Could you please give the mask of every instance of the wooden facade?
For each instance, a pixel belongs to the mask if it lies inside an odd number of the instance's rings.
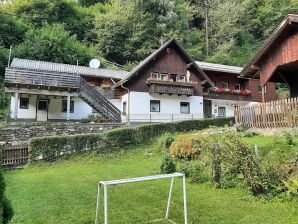
[[[260,83],[263,85],[267,84],[268,82],[283,83],[287,84],[290,89],[290,93],[291,97],[297,97],[298,95],[298,34],[298,15],[288,15],[286,18],[278,27],[266,41],[253,58],[247,65],[241,73],[241,77],[255,78],[260,79]]]
[[[137,65],[137,70],[131,72],[131,77],[127,80],[123,80],[123,83],[125,83],[125,87],[129,88],[130,91],[141,92],[152,92],[152,88],[156,93],[165,94],[175,94],[180,95],[185,89],[186,91],[185,95],[203,96],[203,91],[204,85],[211,86],[211,82],[206,75],[207,80],[201,77],[205,75],[198,67],[195,63],[187,54],[184,50],[175,40],[171,40],[163,47],[158,50],[154,56],[150,56],[146,59],[151,59],[142,64],[142,61],[139,67]],[[158,86],[165,86],[164,88],[158,87],[161,91],[156,91],[157,88],[152,87],[152,82],[147,82],[150,78],[152,73],[165,74],[169,76],[174,75],[180,76],[181,75],[186,76],[189,71],[190,76],[188,81],[176,83],[176,81],[172,80],[168,82],[159,83]],[[172,89],[175,88],[174,90],[164,91],[166,89]]]

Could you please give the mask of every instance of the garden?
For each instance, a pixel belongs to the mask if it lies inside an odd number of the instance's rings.
[[[182,172],[187,175],[187,198],[189,223],[296,223],[298,218],[298,136],[295,130],[287,130],[273,136],[264,136],[239,127],[210,127],[211,119],[198,130],[191,130],[191,125],[182,123],[178,125],[168,124],[114,130],[104,135],[86,135],[89,141],[82,141],[84,135],[37,138],[30,142],[32,162],[23,169],[6,172],[7,194],[13,205],[15,215],[11,223],[94,223],[98,181],[137,177],[163,173]],[[156,181],[109,187],[109,223],[147,223],[151,220],[164,217],[170,184],[170,180]],[[177,223],[183,223],[183,204],[182,181],[177,179],[174,184],[173,197],[170,217]],[[38,156],[43,156],[46,161],[33,161]],[[39,150],[42,144],[46,146],[43,150]]]

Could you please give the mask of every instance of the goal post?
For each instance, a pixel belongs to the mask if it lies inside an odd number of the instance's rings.
[[[103,200],[104,208],[104,224],[108,224],[108,186],[126,184],[139,182],[150,181],[158,180],[163,179],[171,179],[171,181],[168,199],[167,206],[164,219],[170,221],[171,223],[175,223],[173,221],[169,219],[169,215],[171,202],[173,191],[174,179],[177,177],[182,177],[183,179],[183,193],[184,215],[184,224],[187,224],[187,209],[186,188],[186,181],[185,174],[181,173],[175,173],[171,174],[165,174],[161,175],[149,176],[134,178],[116,180],[106,181],[100,181],[98,184],[97,200],[96,205],[96,213],[95,224],[99,224],[99,215],[100,201],[101,187],[103,187],[103,196],[104,202]],[[153,220],[155,221],[164,220],[162,219],[156,219],[158,220]]]

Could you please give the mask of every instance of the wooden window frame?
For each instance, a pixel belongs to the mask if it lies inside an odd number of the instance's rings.
[[[241,89],[241,84],[235,84],[235,90],[240,91]],[[239,88],[237,90],[237,85]]]
[[[229,83],[227,82],[222,82],[222,88],[226,90],[229,89]],[[227,88],[224,87],[225,83],[227,86]]]

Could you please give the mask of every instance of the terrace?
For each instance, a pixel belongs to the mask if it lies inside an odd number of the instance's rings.
[[[244,90],[234,90],[226,89],[215,87],[216,88],[211,88],[208,92],[204,93],[204,96],[207,98],[217,99],[228,100],[245,101],[249,101],[251,97],[251,91],[246,89]]]

